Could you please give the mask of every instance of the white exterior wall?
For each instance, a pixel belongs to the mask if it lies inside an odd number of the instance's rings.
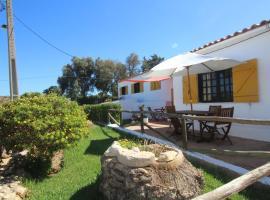
[[[200,103],[194,104],[194,110],[208,110],[209,105],[221,105],[224,107],[230,107],[234,106],[234,117],[254,119],[270,119],[270,37],[269,26],[264,26],[227,40],[200,50],[195,53],[205,54],[213,56],[218,56],[232,58],[238,60],[243,61],[255,58],[258,60],[258,70],[259,92],[259,103],[254,103]],[[270,141],[270,126],[251,126],[247,125],[233,124],[230,135],[264,141]],[[182,76],[173,77],[174,97],[175,105],[177,110],[181,110],[190,109],[190,106],[183,104],[182,81]]]
[[[127,110],[131,110],[138,111],[140,106],[145,104],[145,108],[150,107],[153,109],[158,108],[165,107],[167,101],[171,101],[172,99],[171,95],[172,83],[172,79],[168,79],[170,80],[165,80],[161,81],[161,89],[152,91],[150,89],[150,82],[145,82],[144,85],[144,92],[131,94],[131,84],[134,84],[133,83],[125,81],[118,84],[118,89],[124,86],[128,86],[128,94],[126,95],[121,96],[120,101],[120,103],[122,107],[122,109]],[[124,118],[122,119],[127,119],[131,117],[131,114],[127,113],[123,113],[122,117]]]

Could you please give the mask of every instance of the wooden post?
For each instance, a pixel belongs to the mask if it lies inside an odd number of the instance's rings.
[[[119,126],[120,126],[120,123],[110,114],[112,113],[108,113],[109,119],[113,121],[113,122]]]
[[[247,173],[216,189],[212,191],[197,197],[192,200],[221,200],[225,199],[230,196],[243,190],[250,185],[251,185],[257,181],[261,178],[265,176],[269,176],[270,174],[270,162],[269,162],[264,165],[253,170]]]
[[[184,118],[181,118],[181,123],[182,137],[182,138],[183,147],[186,151],[188,147],[187,135],[186,122]]]
[[[110,119],[110,112],[108,110],[108,115],[107,116],[108,120],[108,124],[111,124]]]
[[[140,118],[141,132],[144,133],[145,133],[144,128],[144,124],[143,120],[144,116],[143,117],[143,112],[141,112],[140,117]]]
[[[141,112],[140,113],[140,121],[141,129],[141,133],[145,133],[144,128],[144,124],[143,120],[144,116],[143,112],[144,110],[143,111],[144,106],[143,105],[139,108]]]

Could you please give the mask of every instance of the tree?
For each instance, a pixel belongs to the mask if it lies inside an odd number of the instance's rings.
[[[48,94],[53,93],[59,95],[61,94],[60,88],[57,86],[50,86],[50,87],[44,90],[43,92],[44,94]]]
[[[72,63],[68,64],[63,67],[63,72],[62,76],[58,78],[58,83],[62,94],[72,99],[76,99],[79,97],[86,97],[89,91],[93,91],[95,82],[94,80],[95,66],[94,62],[91,57],[83,58],[78,58],[76,57],[72,59]]]
[[[128,76],[129,77],[130,77],[137,75],[139,72],[138,66],[140,63],[139,56],[135,53],[131,53],[127,58],[126,61],[126,65]]]
[[[150,70],[155,66],[162,62],[164,59],[164,58],[159,56],[155,54],[154,53],[151,57],[150,55],[150,59],[149,57],[148,59],[144,57],[143,60],[143,62],[141,68],[142,72],[146,72]]]
[[[95,86],[97,90],[98,90],[105,95],[108,95],[108,93],[113,96],[117,96],[117,85],[118,81],[124,78],[126,78],[126,71],[125,67],[122,63],[107,59],[108,60],[103,60],[99,58],[95,60],[95,70],[96,68],[95,75],[95,80],[96,78]]]

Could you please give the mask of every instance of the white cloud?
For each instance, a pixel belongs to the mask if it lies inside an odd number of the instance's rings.
[[[178,46],[178,43],[174,43],[171,45],[171,49],[172,47],[173,49],[178,48],[179,44]]]

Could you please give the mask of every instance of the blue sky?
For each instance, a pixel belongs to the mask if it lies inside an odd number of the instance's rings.
[[[108,58],[124,62],[127,56],[132,52],[136,52],[140,57],[149,56],[155,53],[166,58],[188,51],[208,42],[219,38],[265,19],[270,19],[270,0],[263,0],[199,0],[105,0],[13,0],[14,13],[29,26],[55,45],[75,56],[84,57],[86,56]],[[56,84],[57,77],[61,74],[62,66],[70,62],[70,57],[60,53],[43,42],[23,27],[19,22],[14,19],[17,56],[17,62],[20,94],[29,91],[42,91],[48,87]],[[0,29],[0,95],[9,95],[7,53],[7,40],[5,30]],[[0,15],[0,24],[5,23],[5,14],[3,11]]]

